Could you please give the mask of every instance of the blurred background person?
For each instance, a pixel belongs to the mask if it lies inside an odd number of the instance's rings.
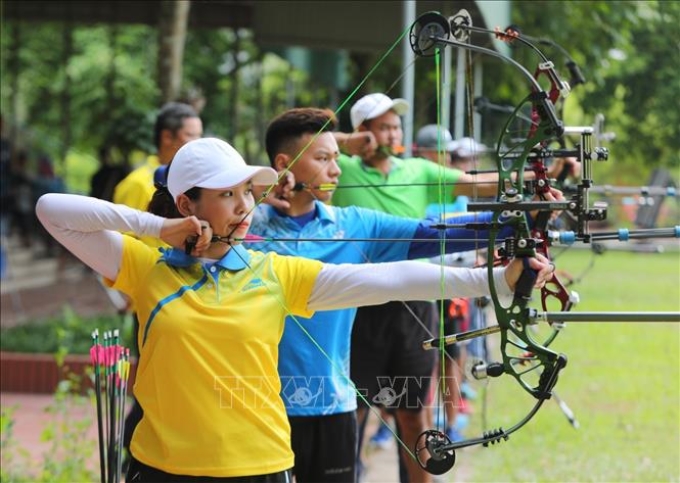
[[[129,166],[125,163],[117,163],[113,160],[112,151],[110,146],[101,146],[98,152],[99,169],[94,173],[90,179],[90,196],[112,202],[115,188],[130,172]]]

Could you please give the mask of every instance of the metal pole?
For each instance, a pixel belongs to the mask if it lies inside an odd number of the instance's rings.
[[[415,54],[411,48],[408,35],[404,37],[402,45],[402,58],[404,74],[402,88],[402,97],[408,101],[410,108],[403,117],[403,141],[405,149],[404,156],[409,158],[412,154],[412,148],[414,131],[415,87]],[[416,0],[403,0],[403,11],[404,29],[409,28],[416,20]]]
[[[449,49],[441,49],[442,68],[441,79],[442,77],[441,96],[441,125],[450,131],[452,121],[451,112],[451,95],[452,91],[451,78],[453,52]]]
[[[465,114],[465,101],[466,97],[465,82],[465,60],[466,54],[464,48],[457,48],[456,51],[457,55],[456,72],[455,105],[454,119],[453,126],[454,130],[453,135],[454,139],[459,139],[465,136],[464,130],[466,117]]]
[[[483,95],[483,66],[482,62],[475,62],[473,68],[473,83],[474,81],[473,90],[473,100]],[[475,111],[473,114],[473,131],[472,136],[476,141],[481,143],[482,139],[482,117],[481,113]]]

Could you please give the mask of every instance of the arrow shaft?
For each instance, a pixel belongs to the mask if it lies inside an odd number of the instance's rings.
[[[212,242],[222,242],[226,243],[233,242],[250,243],[273,242],[388,242],[393,243],[397,242],[416,243],[429,243],[454,242],[463,242],[486,241],[486,238],[481,238],[455,239],[451,238],[433,239],[383,238],[353,238],[347,239],[325,238],[306,238],[264,237],[260,239],[250,238],[237,238],[217,237],[213,236]]]

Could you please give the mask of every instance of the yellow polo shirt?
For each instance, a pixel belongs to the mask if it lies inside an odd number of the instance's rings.
[[[140,358],[134,391],[145,413],[132,438],[131,453],[142,463],[170,473],[185,475],[233,477],[274,473],[291,468],[295,460],[290,445],[290,429],[280,392],[281,386],[277,370],[278,350],[286,315],[312,316],[306,305],[322,264],[314,260],[250,251],[239,245],[232,248],[223,259],[208,268],[177,249],[162,253],[127,235],[124,240],[122,267],[113,287],[126,293],[133,299],[140,322],[139,342]]]
[[[155,171],[160,165],[157,155],[152,155],[147,157],[146,162],[142,165],[131,172],[122,180],[117,184],[114,191],[113,202],[119,204],[123,204],[142,211],[146,211],[149,203],[155,191],[154,182],[153,180]]]

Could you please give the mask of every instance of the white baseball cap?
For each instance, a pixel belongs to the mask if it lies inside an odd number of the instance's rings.
[[[477,156],[487,151],[487,147],[484,145],[477,142],[472,137],[465,137],[455,141],[454,144],[449,151],[456,157],[461,158],[468,158]]]
[[[230,145],[224,141],[216,138],[200,138],[187,143],[180,148],[175,155],[169,167],[167,174],[167,187],[176,202],[179,195],[195,187],[211,189],[232,188],[250,179],[254,185],[269,185],[277,182],[277,172],[269,167],[247,165],[241,155]]]
[[[386,95],[381,93],[374,93],[365,96],[358,100],[352,107],[350,111],[350,115],[352,126],[355,130],[364,122],[368,120],[373,119],[382,115],[390,110],[394,110],[399,116],[405,115],[409,108],[408,102],[404,99],[400,98],[392,99]]]
[[[439,141],[445,151],[451,151],[457,148],[458,144],[453,139],[450,131],[442,126],[439,126],[435,124],[431,124],[423,127],[419,130],[416,136],[416,144],[417,148],[435,150],[439,148]]]

